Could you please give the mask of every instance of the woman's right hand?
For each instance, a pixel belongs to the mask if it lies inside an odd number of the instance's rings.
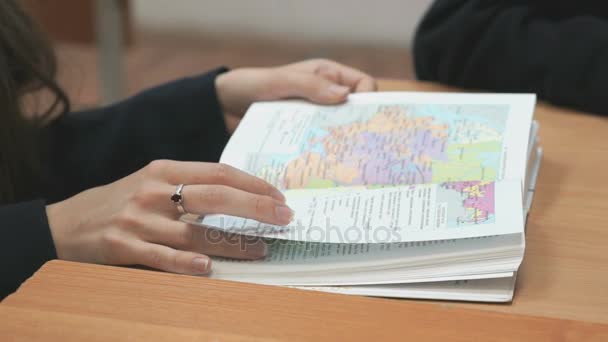
[[[204,274],[209,272],[211,266],[210,255],[247,259],[263,258],[267,252],[267,247],[263,240],[209,230],[203,227],[195,226],[179,221],[180,214],[170,198],[178,184],[186,184],[183,189],[184,208],[189,213],[201,215],[218,213],[245,217],[272,224],[285,225],[291,221],[293,213],[286,205],[284,196],[273,186],[258,178],[224,164],[159,160],[128,176],[113,183],[88,190],[66,200],[47,206],[47,215],[57,254],[60,259],[94,263],[120,265],[140,265],[171,272],[189,274]]]

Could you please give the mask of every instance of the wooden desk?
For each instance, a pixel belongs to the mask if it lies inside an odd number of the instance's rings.
[[[221,281],[148,271],[55,261],[48,263],[0,305],[0,339],[76,340],[143,339],[175,340],[188,339],[221,340],[366,340],[370,341],[399,340],[425,341],[442,339],[468,341],[608,340],[608,183],[602,178],[608,169],[608,120],[576,113],[540,104],[535,117],[541,122],[541,137],[545,153],[537,186],[537,192],[528,222],[526,254],[519,277],[514,301],[511,305],[432,302],[355,297],[283,288]],[[382,81],[381,90],[404,90],[447,91],[445,87],[417,82]]]

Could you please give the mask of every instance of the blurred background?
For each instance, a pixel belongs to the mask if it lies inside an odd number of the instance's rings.
[[[196,74],[220,65],[232,67],[278,65],[316,57],[329,58],[361,69],[379,78],[414,78],[410,52],[412,38],[416,25],[432,0],[331,0],[258,0],[254,1],[232,0],[215,1],[205,0],[22,0],[26,8],[40,23],[55,44],[60,64],[59,78],[77,108],[112,102],[150,86],[183,76]]]

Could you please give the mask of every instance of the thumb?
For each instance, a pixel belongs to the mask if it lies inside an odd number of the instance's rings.
[[[336,104],[344,102],[350,92],[350,88],[333,82],[321,76],[302,72],[290,72],[283,75],[277,85],[280,89],[281,97],[295,97],[304,98],[316,103],[323,104]]]

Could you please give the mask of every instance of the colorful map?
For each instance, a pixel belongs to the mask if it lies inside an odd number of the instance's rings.
[[[328,108],[318,110],[307,123],[297,153],[275,154],[251,153],[247,164],[249,171],[284,189],[307,189],[365,185],[369,187],[432,183],[442,183],[444,190],[456,193],[464,203],[466,211],[449,220],[463,224],[475,224],[493,221],[494,205],[493,181],[500,178],[503,150],[503,140],[509,109],[508,105],[380,105],[358,104],[335,110]]]
[[[459,226],[484,223],[490,223],[494,222],[495,208],[494,193],[495,195],[495,183],[492,181],[466,181],[460,182],[445,183],[441,184],[438,190],[437,198],[438,202],[444,201],[448,203],[461,202],[461,206],[452,206],[452,209],[459,208],[459,211],[447,211],[447,218],[448,226]]]

